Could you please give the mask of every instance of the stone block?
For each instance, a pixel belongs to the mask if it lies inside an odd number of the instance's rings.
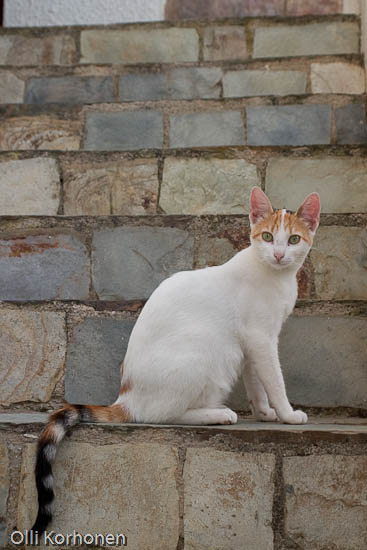
[[[257,173],[256,165],[241,159],[232,160],[216,159],[167,159],[165,162],[159,202],[160,207],[168,214],[187,214],[191,215],[214,214],[249,214],[248,206],[251,187],[260,185],[260,179]]]
[[[151,148],[160,148],[163,144],[163,120],[161,112],[149,111],[133,111],[129,112],[104,112],[88,113],[86,120],[86,140],[84,148],[86,150],[109,151],[114,150],[118,151]]]
[[[316,294],[319,299],[328,300],[367,300],[367,279],[366,275],[367,261],[366,251],[367,243],[367,229],[355,227],[326,226],[318,229],[311,252],[311,257],[315,275]]]
[[[335,116],[337,135],[337,143],[342,144],[350,144],[367,143],[367,131],[366,112],[364,104],[360,103],[350,104],[335,110]]]
[[[287,0],[287,15],[295,16],[310,15],[320,15],[339,14],[343,13],[343,0],[324,0],[323,2],[319,2],[319,0],[302,0],[301,2],[298,0]]]
[[[226,0],[224,3],[223,0],[202,0],[199,2],[196,0],[167,0],[166,5],[166,19],[176,20],[179,19],[196,19],[213,20],[227,18],[239,18],[251,16],[268,16],[283,15],[283,0]]]
[[[323,22],[321,23],[309,23],[301,25],[288,25],[280,24],[272,26],[260,27],[256,28],[255,33],[253,58],[267,57],[271,58],[278,57],[311,56],[346,54],[359,54],[359,26],[357,22]]]
[[[323,550],[327,548],[332,548],[336,550],[365,550],[367,537],[367,502],[365,489],[367,481],[367,458],[363,456],[320,455],[322,456],[288,457],[284,458],[284,477],[286,501],[285,533],[288,539],[296,545],[309,550]]]
[[[75,403],[102,405],[112,404],[118,396],[120,387],[120,369],[122,361],[125,355],[129,338],[135,322],[134,320],[123,320],[92,318],[88,318],[73,328],[73,332],[68,347],[68,351],[65,376],[65,398],[68,402]]]
[[[9,469],[8,452],[7,447],[5,442],[1,437],[0,442],[0,548],[5,547],[7,540],[7,527],[6,523],[7,513],[7,503],[9,491],[9,474],[8,467]]]
[[[0,38],[0,64],[21,66],[30,65],[69,65],[76,62],[76,45],[74,40],[71,36],[65,35],[59,35],[54,33],[41,36],[33,36],[25,34],[3,34]]]
[[[60,177],[55,159],[47,158],[34,158],[30,159],[15,160],[0,162],[0,215],[56,215],[58,211],[60,198]]]
[[[284,70],[280,71],[258,70],[241,70],[237,71],[228,71],[225,75],[223,81],[223,97],[240,97],[257,96],[278,95],[282,96],[304,94],[306,90],[306,81],[307,77],[306,72],[298,71],[290,71]]]
[[[329,105],[323,105],[311,104],[306,105],[266,106],[250,107],[249,105],[246,109],[247,117],[247,133],[249,145],[289,145],[294,146],[303,145],[330,144],[331,109]]]
[[[221,90],[220,84],[222,77],[222,69],[214,67],[213,68],[201,67],[190,67],[188,68],[181,68],[158,72],[128,73],[121,76],[119,80],[119,96],[121,101],[145,101],[154,100],[177,99],[219,98]]]
[[[66,120],[46,115],[38,116],[12,117],[3,120],[0,129],[0,151],[33,150],[61,150],[65,151],[78,150],[80,143],[82,128],[81,122],[77,120]]]
[[[33,104],[41,104],[58,103],[75,104],[109,102],[114,101],[114,89],[112,77],[88,77],[66,76],[64,77],[48,77],[32,78],[28,80],[25,95],[24,103]]]
[[[6,235],[0,236],[0,300],[13,301],[67,300],[88,299],[90,278],[89,271],[89,256],[85,244],[75,234],[56,234],[52,232],[40,234],[26,234],[10,237]]]
[[[355,94],[359,95],[365,93],[365,73],[361,66],[348,63],[311,63],[311,81],[312,93],[322,93]]]
[[[237,550],[258,548],[270,550],[273,548],[272,514],[274,483],[275,456],[268,454],[247,453],[243,454],[219,451],[207,448],[201,449],[188,449],[184,469],[184,503],[185,509],[184,518],[185,550],[222,550],[226,548]]]
[[[16,75],[9,71],[1,71],[0,76],[0,103],[4,104],[8,104],[23,103],[23,98],[25,85],[23,80],[18,78]]]
[[[144,548],[159,548],[163,550],[173,550],[177,546],[179,523],[179,500],[176,478],[178,463],[177,450],[173,447],[156,444],[118,444],[102,445],[68,441],[64,441],[59,450],[53,466],[56,498],[54,505],[54,518],[50,528],[57,533],[72,533],[74,529],[79,533],[126,534],[128,547],[132,550],[140,550]],[[35,445],[29,444],[24,448],[18,506],[18,527],[22,530],[31,527],[36,511],[36,496],[34,479]]]
[[[210,266],[222,265],[234,256],[238,252],[227,238],[208,237],[202,236],[200,238],[198,251],[196,265],[197,268],[202,268]]]
[[[245,135],[241,112],[237,111],[226,111],[222,112],[211,112],[193,113],[171,116],[170,139],[170,146],[179,148],[184,147],[239,145],[245,144]]]
[[[330,158],[297,159],[285,158],[273,158],[269,160],[266,172],[266,179],[265,190],[275,208],[287,208],[296,211],[307,195],[315,191],[320,194],[322,209],[322,213],[338,213],[367,212],[367,161],[357,157],[334,157]]]
[[[155,63],[173,63],[194,62],[198,61],[199,51],[199,38],[196,30],[189,28],[162,28],[146,30],[139,29],[127,30],[102,30],[98,29],[81,31],[81,63],[105,63],[122,64]]]
[[[204,61],[241,60],[248,59],[249,55],[246,40],[246,33],[244,27],[236,26],[220,26],[216,27],[209,27],[204,30]]]
[[[0,400],[1,405],[25,402],[46,402],[50,399],[56,384],[62,375],[63,371],[66,349],[65,318],[63,313],[44,311],[14,310],[6,309],[1,311],[0,320],[0,338],[2,385]]]
[[[174,228],[147,227],[122,227],[111,230],[95,231],[93,241],[93,276],[94,286],[99,298],[103,300],[130,299],[146,299],[162,281],[177,271],[190,270],[193,266],[193,238],[186,231]]]
[[[64,215],[140,215],[156,213],[158,192],[158,168],[157,161],[145,159],[98,162],[73,159],[63,163],[64,195]]]

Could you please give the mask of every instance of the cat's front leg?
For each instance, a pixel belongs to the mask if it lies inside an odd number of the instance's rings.
[[[256,420],[266,422],[274,422],[278,420],[277,414],[273,408],[269,406],[269,402],[267,394],[262,383],[258,377],[252,365],[248,362],[243,372],[243,378],[251,409]]]

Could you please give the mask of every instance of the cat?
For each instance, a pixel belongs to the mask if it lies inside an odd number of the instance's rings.
[[[283,323],[294,307],[297,295],[296,275],[310,249],[320,218],[320,201],[317,193],[309,194],[295,214],[282,210],[274,211],[268,198],[259,187],[254,187],[250,197],[251,245],[238,253],[225,264],[192,271],[179,272],[162,282],[146,303],[133,329],[121,370],[121,387],[119,396],[112,406],[67,405],[62,409],[52,414],[39,440],[35,472],[39,504],[38,516],[32,530],[41,534],[52,519],[50,504],[54,496],[51,464],[56,454],[56,447],[70,428],[81,421],[90,421],[193,424],[234,424],[237,420],[237,414],[223,404],[238,377],[242,374],[253,414],[258,421],[279,421],[292,424],[307,423],[307,416],[303,411],[293,409],[288,401],[278,356],[278,337]]]

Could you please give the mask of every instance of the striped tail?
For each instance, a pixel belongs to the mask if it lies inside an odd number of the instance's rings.
[[[32,530],[40,535],[45,531],[52,518],[51,504],[54,498],[52,467],[51,465],[56,455],[56,450],[57,446],[62,440],[70,429],[79,423],[88,421],[117,422],[128,422],[130,419],[125,409],[120,405],[112,405],[107,407],[101,406],[73,405],[69,404],[63,408],[50,415],[49,421],[41,435],[38,444],[35,474],[39,507],[37,517]]]

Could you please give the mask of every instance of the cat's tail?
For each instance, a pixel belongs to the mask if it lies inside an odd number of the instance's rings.
[[[32,529],[40,535],[45,531],[52,518],[51,503],[54,498],[52,467],[51,465],[55,457],[57,445],[61,442],[64,437],[69,430],[80,422],[128,422],[130,419],[129,415],[122,405],[116,404],[109,406],[100,406],[78,405],[67,404],[61,409],[51,414],[48,422],[40,437],[38,443],[37,456],[35,470],[35,475],[39,507],[37,517]]]

